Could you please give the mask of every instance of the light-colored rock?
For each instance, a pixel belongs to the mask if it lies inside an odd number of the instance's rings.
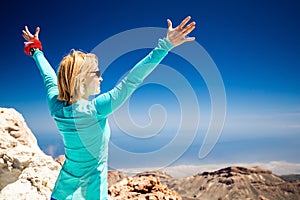
[[[38,145],[35,137],[27,126],[25,121],[21,114],[13,109],[0,108],[0,191],[0,200],[13,200],[17,199],[20,200],[36,200],[49,199],[57,176],[61,167],[58,163],[53,160],[52,157],[48,156],[41,151]]]
[[[39,193],[36,187],[33,186],[30,181],[23,179],[19,179],[21,180],[18,180],[12,184],[7,185],[6,187],[1,190],[0,199],[3,200],[15,200],[19,199],[24,200],[43,200],[50,199],[45,196],[46,195],[39,194]]]
[[[122,180],[127,177],[124,173],[119,171],[115,171],[109,170],[108,173],[108,187],[109,187],[114,184]]]
[[[13,147],[18,144],[19,144],[30,147],[36,150],[39,150],[35,136],[33,135],[31,131],[28,127],[24,119],[21,114],[14,109],[10,108],[0,108],[0,132],[1,136],[7,136],[5,138],[1,137],[0,141],[1,143],[1,149],[5,149]]]

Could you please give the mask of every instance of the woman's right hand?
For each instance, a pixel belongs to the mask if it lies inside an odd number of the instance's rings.
[[[25,45],[28,41],[32,40],[33,39],[39,40],[39,35],[40,29],[41,28],[37,27],[35,32],[34,35],[29,31],[27,26],[26,25],[24,30],[22,30],[22,35],[23,37],[27,42],[25,42],[24,41]]]
[[[39,35],[40,29],[41,28],[37,27],[35,32],[34,35],[29,31],[27,26],[26,25],[24,30],[22,30],[22,35],[23,37],[26,41],[23,43],[25,44],[24,51],[27,55],[32,56],[34,53],[35,49],[38,49],[42,51],[42,45],[39,39]]]

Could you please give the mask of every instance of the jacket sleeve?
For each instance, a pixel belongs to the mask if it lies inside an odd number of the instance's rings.
[[[43,52],[39,50],[36,50],[33,55],[33,59],[34,59],[43,79],[44,84],[46,89],[47,95],[47,101],[51,114],[53,114],[55,107],[59,101],[57,98],[58,96],[57,77],[55,72],[45,57]]]
[[[110,114],[124,103],[127,99],[133,92],[143,81],[155,68],[163,59],[173,47],[172,43],[165,38],[163,39],[159,39],[158,46],[152,50],[149,54],[134,66],[130,71],[113,89],[108,92],[98,96],[95,100],[95,106],[97,110],[100,115],[106,116]]]

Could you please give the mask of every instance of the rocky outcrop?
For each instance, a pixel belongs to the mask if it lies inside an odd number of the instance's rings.
[[[128,177],[117,183],[109,187],[109,194],[112,199],[117,200],[123,200],[127,199],[138,200],[180,200],[182,199],[175,190],[171,190],[165,185],[161,184],[159,178],[152,176],[140,176],[138,177]]]
[[[117,171],[110,171],[112,170],[108,171],[108,185],[109,187],[117,183],[125,178],[127,178],[127,177],[123,172]]]
[[[41,200],[50,198],[51,192],[60,168],[60,165],[49,156],[45,155],[39,148],[35,137],[27,126],[22,115],[13,109],[0,108],[0,199],[10,200],[21,199],[37,199]]]

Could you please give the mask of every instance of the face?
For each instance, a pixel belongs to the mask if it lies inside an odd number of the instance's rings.
[[[96,95],[100,93],[100,84],[103,80],[100,73],[99,69],[96,69],[96,70],[89,72],[89,73],[86,78],[85,83],[85,89],[86,93],[85,96]]]

